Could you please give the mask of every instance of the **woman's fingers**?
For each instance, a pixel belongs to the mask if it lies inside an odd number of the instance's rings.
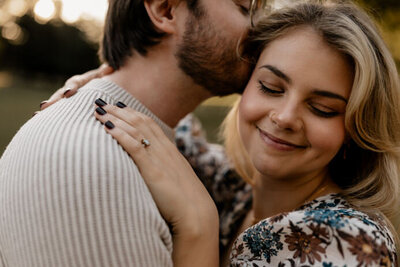
[[[109,113],[103,114],[101,106],[96,108],[95,116],[99,121],[103,123],[105,129],[125,150],[135,162],[142,174],[146,184],[155,182],[159,183],[162,179],[160,181],[161,176],[155,174],[156,171],[162,169],[163,164],[161,164],[165,159],[165,155],[168,154],[163,143],[160,143],[158,138],[154,136],[150,129],[144,130],[145,126],[139,129],[128,124],[122,120]]]
[[[149,166],[148,159],[144,154],[149,147],[141,141],[145,139],[143,133],[139,131],[122,120],[109,113],[104,113],[105,110],[101,107],[97,107],[95,113],[95,117],[103,124],[106,131],[120,144],[136,163],[140,167]]]
[[[97,119],[109,130],[116,128],[123,131],[139,142],[143,139],[144,139],[144,135],[145,133],[139,131],[134,127],[133,127],[117,117],[108,112],[102,107],[96,107],[95,114],[96,119]],[[110,122],[107,124],[105,123]]]
[[[100,78],[113,72],[113,69],[107,64],[102,64],[99,68],[87,72],[81,75],[76,75],[67,80],[64,86],[56,91],[49,99],[44,101],[40,103],[40,110],[44,110],[61,99],[65,97],[70,97],[76,93],[81,87],[85,85],[92,80],[96,78]]]
[[[104,111],[110,114],[123,121],[127,124],[134,127],[140,131],[148,138],[151,136],[157,137],[157,140],[168,142],[169,140],[159,126],[149,117],[135,110],[128,107],[123,103],[119,102],[115,105],[107,105],[103,100],[99,99],[94,103],[104,109]]]
[[[106,64],[102,64],[99,68],[92,70],[80,75],[76,75],[67,80],[63,88],[64,89],[63,96],[68,97],[69,97],[76,93],[78,89],[85,85],[92,80],[96,78],[100,78],[104,76],[113,72],[112,68]]]
[[[144,153],[146,148],[139,142],[137,138],[133,137],[132,135],[121,128],[120,129],[120,125],[116,127],[114,123],[110,121],[107,121],[103,124],[105,124],[105,128],[108,133],[115,139],[118,141],[118,142],[125,150],[137,164],[139,166],[144,163],[145,157]]]
[[[175,152],[176,148],[170,140],[165,135],[161,129],[152,119],[141,113],[127,107],[121,103],[117,106],[109,105],[101,99],[96,100],[95,117],[104,124],[109,133],[114,133],[114,129],[119,129],[115,132],[123,131],[136,141],[134,147],[124,147],[126,151],[130,154],[140,168],[147,166],[153,167],[164,164],[163,162],[169,161],[171,154]],[[152,154],[151,158],[137,158],[137,149],[141,148],[144,148],[148,153]],[[123,146],[124,146],[119,139],[122,135],[120,134],[113,137]],[[153,154],[156,150],[158,152]]]
[[[40,110],[43,110],[47,108],[56,102],[64,97],[65,87],[58,89],[49,99],[44,101],[40,103]]]

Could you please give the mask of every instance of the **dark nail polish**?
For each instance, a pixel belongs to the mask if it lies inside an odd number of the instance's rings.
[[[112,129],[116,127],[115,126],[111,121],[107,121],[105,124],[105,125],[108,129]]]
[[[116,105],[118,107],[122,109],[126,107],[126,105],[125,104],[121,102],[117,102]]]
[[[97,98],[99,99],[96,99],[95,104],[101,107],[105,106],[106,105],[108,104],[103,100],[101,98]]]
[[[72,91],[70,89],[66,89],[68,90],[65,90],[63,94],[64,96],[68,94],[68,92]]]
[[[96,108],[95,112],[96,110],[96,114],[97,113],[100,115],[104,115],[108,113],[101,107],[97,107],[99,108]]]
[[[48,103],[48,101],[42,101],[40,104],[40,107],[41,109],[44,104]]]

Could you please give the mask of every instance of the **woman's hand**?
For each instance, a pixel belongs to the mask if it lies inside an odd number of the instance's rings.
[[[157,205],[163,217],[172,227],[174,242],[174,250],[173,257],[175,266],[218,266],[218,215],[215,205],[207,191],[194,172],[189,164],[177,149],[175,145],[167,138],[159,126],[150,118],[119,103],[118,106],[106,105],[96,108],[95,117],[104,124],[107,132],[112,135],[129,154],[135,162]]]
[[[40,103],[40,110],[43,110],[65,97],[70,97],[74,95],[81,87],[85,85],[92,80],[96,78],[100,78],[113,72],[113,68],[112,68],[106,64],[102,64],[99,68],[92,70],[80,75],[76,75],[68,79],[63,87],[57,90],[49,99],[44,101]]]

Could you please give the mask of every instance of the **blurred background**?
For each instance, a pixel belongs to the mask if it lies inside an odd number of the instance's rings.
[[[100,63],[97,56],[98,42],[101,36],[104,17],[107,9],[107,0],[0,0],[0,152],[0,156],[13,136],[25,121],[29,120],[35,111],[39,109],[39,103],[47,98],[57,89],[62,86],[65,80],[69,77],[97,67]],[[400,60],[400,0],[359,0],[360,4],[367,8],[377,21],[381,28],[384,36],[399,66]],[[213,142],[218,141],[217,134],[219,124],[236,96],[224,98],[213,98],[202,104],[195,112],[204,124],[209,140]]]

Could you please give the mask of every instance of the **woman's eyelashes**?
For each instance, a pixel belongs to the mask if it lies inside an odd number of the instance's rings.
[[[273,95],[277,95],[282,93],[285,91],[281,90],[271,89],[271,88],[267,86],[261,81],[259,81],[259,89],[264,93],[265,93]]]
[[[310,103],[310,108],[313,113],[320,117],[329,118],[335,117],[336,116],[340,114],[339,112],[335,111],[324,111],[319,108],[316,107],[311,104]]]
[[[327,118],[331,118],[336,116],[340,114],[341,113],[329,107],[316,103],[312,102],[307,104],[312,113],[319,117]],[[285,91],[282,89],[270,89],[272,88],[267,86],[261,81],[259,81],[259,88],[262,93],[265,93],[272,96],[278,96],[282,95]]]

